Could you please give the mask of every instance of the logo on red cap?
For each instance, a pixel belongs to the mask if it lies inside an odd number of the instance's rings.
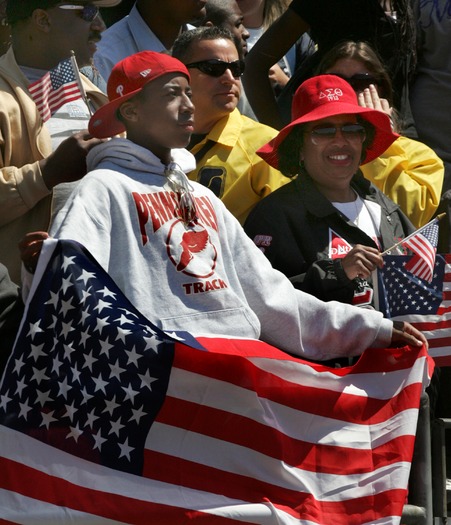
[[[329,88],[321,92],[320,90],[320,92],[319,96],[320,100],[326,98],[330,101],[338,101],[343,95],[343,91],[339,88]]]

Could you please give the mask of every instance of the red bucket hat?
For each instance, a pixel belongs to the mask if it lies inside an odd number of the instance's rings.
[[[280,131],[276,137],[258,150],[257,154],[272,166],[278,169],[279,161],[278,151],[281,144],[289,134],[295,126],[319,120],[331,116],[347,114],[359,115],[363,119],[373,125],[375,129],[375,135],[371,144],[367,147],[365,157],[361,164],[369,163],[383,153],[399,136],[392,131],[389,117],[384,112],[359,106],[356,93],[347,81],[335,75],[318,75],[303,82],[295,92],[292,104],[292,121]]]
[[[108,80],[107,91],[109,102],[97,110],[90,119],[88,128],[90,133],[97,138],[107,138],[125,132],[125,126],[117,117],[117,111],[124,102],[136,95],[150,82],[168,73],[180,73],[191,79],[188,70],[184,64],[177,59],[167,54],[150,51],[142,51],[125,58],[115,65]]]

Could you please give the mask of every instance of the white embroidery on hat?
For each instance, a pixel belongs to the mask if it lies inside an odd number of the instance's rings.
[[[320,92],[319,99],[327,98],[329,102],[330,101],[337,101],[343,94],[342,90],[339,88],[329,88],[325,90]]]
[[[146,77],[150,74],[152,70],[151,69],[148,69],[141,71],[140,74],[142,77]]]
[[[121,97],[123,96],[124,88],[124,86],[122,85],[118,85],[116,89],[116,93]]]

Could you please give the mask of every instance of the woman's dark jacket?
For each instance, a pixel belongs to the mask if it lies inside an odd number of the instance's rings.
[[[360,244],[377,248],[375,242],[334,207],[329,200],[320,193],[309,176],[301,173],[295,180],[272,193],[257,204],[248,217],[244,229],[271,262],[274,267],[289,277],[296,287],[326,301],[333,300],[353,304],[354,292],[363,286],[359,279],[349,280],[344,272],[339,258],[332,260],[329,256],[329,239],[332,231],[352,246]],[[352,179],[351,186],[364,200],[373,201],[381,206],[380,241],[382,251],[389,248],[414,231],[414,227],[396,204],[364,178],[360,171]]]

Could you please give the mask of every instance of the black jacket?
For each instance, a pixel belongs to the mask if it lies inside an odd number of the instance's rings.
[[[329,239],[331,230],[351,245],[360,244],[368,246],[377,247],[370,237],[351,222],[333,206],[329,200],[320,193],[309,176],[303,173],[295,180],[272,193],[258,203],[252,211],[244,225],[245,231],[263,251],[274,267],[289,277],[296,287],[325,301],[334,300],[352,304],[356,293],[369,283],[357,279],[352,281],[348,279],[342,268],[341,259],[329,259]],[[376,188],[358,172],[351,181],[351,186],[363,199],[375,202],[381,206],[380,242],[384,251],[416,229],[397,205]]]

